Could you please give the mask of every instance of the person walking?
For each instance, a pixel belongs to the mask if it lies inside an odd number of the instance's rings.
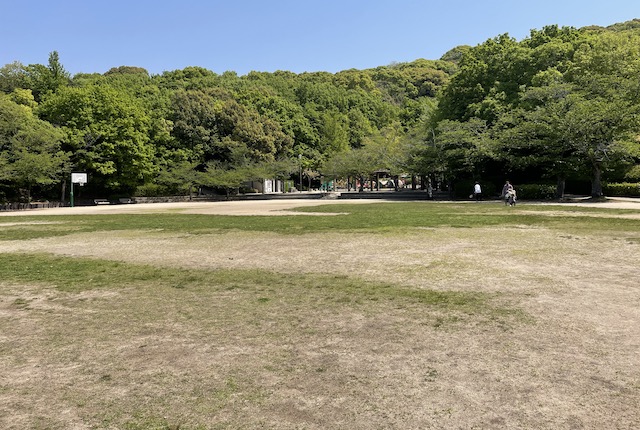
[[[482,193],[482,189],[480,183],[477,181],[476,180],[474,187],[473,195],[476,201],[477,202],[481,200]]]
[[[507,180],[504,185],[501,194],[501,198],[505,200],[505,205],[509,205],[509,196],[512,191],[513,191],[513,187],[508,180]]]
[[[516,204],[516,192],[514,188],[511,188],[508,192],[507,202],[509,205],[510,206],[515,206]]]
[[[502,187],[502,193],[500,194],[500,198],[505,200],[504,201],[504,202],[505,207],[508,203],[507,199],[509,198],[509,191],[513,190],[513,185],[511,185],[508,180]]]
[[[501,198],[503,198],[505,202],[505,205],[514,206],[515,206],[516,202],[516,193],[515,189],[512,184],[511,185],[509,181],[506,181],[505,185],[503,187],[502,191]]]

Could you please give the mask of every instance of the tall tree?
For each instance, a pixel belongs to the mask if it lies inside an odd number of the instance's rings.
[[[490,154],[490,137],[485,120],[474,118],[465,122],[445,120],[439,122],[434,134],[433,143],[427,147],[423,154],[427,161],[422,165],[432,172],[442,176],[449,186],[452,193],[455,182],[461,179],[480,178],[484,174],[483,167]]]
[[[16,104],[4,96],[0,96],[0,180],[9,182],[26,190],[26,198],[30,201],[33,187],[38,186],[42,188],[60,181],[63,176],[65,166],[70,156],[61,150],[62,132],[50,124],[35,117],[30,108]]]
[[[25,66],[21,63],[16,61],[12,63],[7,64],[0,68],[0,92],[6,93],[10,93],[16,89],[24,89],[28,87],[27,82],[27,75]]]
[[[632,140],[631,130],[638,132],[638,124],[636,118],[630,115],[630,110],[637,111],[637,107],[620,100],[612,102],[599,99],[584,99],[578,98],[572,108],[567,114],[567,125],[566,138],[574,149],[577,156],[592,169],[592,184],[591,195],[596,198],[603,196],[602,181],[602,175],[606,165],[617,159],[630,155],[629,151],[624,142]]]
[[[149,141],[149,117],[136,100],[106,85],[93,85],[82,88],[63,87],[39,106],[38,112],[41,117],[62,128],[66,134],[65,143],[71,153],[74,168],[89,171],[92,179],[90,186],[102,186],[113,193],[131,193],[153,170],[153,150]]]
[[[567,135],[570,126],[567,121],[567,114],[573,106],[571,95],[577,90],[572,84],[565,82],[562,74],[554,67],[536,75],[532,81],[532,85],[522,93],[521,107],[504,112],[493,128],[495,138],[493,156],[504,164],[508,171],[525,171],[529,169],[539,169],[546,176],[555,178],[557,186],[556,197],[563,198],[566,178],[580,171],[581,163]]]
[[[329,111],[321,115],[321,124],[319,129],[320,133],[320,150],[329,156],[333,154],[345,151],[349,148],[348,119],[343,115],[335,111]]]
[[[32,91],[37,102],[41,102],[47,95],[54,93],[60,89],[68,85],[70,81],[70,74],[65,70],[60,61],[58,52],[54,51],[49,54],[48,64],[46,66],[39,64],[30,65],[26,67],[27,84]]]

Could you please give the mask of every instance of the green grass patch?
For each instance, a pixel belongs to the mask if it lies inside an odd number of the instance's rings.
[[[14,225],[4,225],[3,221],[7,221],[7,220],[0,218],[0,241],[5,240],[26,240],[42,238],[65,236],[78,231],[83,231],[79,228],[74,228],[73,223],[65,222],[61,224],[50,224],[46,225],[42,224],[28,224],[29,221],[23,219],[17,218],[21,223],[28,222],[24,224]],[[16,218],[11,218],[12,220],[16,220]]]
[[[194,234],[211,234],[217,232],[232,230],[271,232],[282,234],[301,234],[327,231],[374,232],[391,233],[408,229],[449,227],[458,228],[471,228],[524,225],[575,231],[599,230],[608,231],[640,231],[640,220],[634,219],[615,218],[615,214],[638,213],[631,210],[619,210],[562,206],[521,205],[516,208],[507,208],[500,205],[475,205],[448,203],[444,204],[419,202],[394,202],[365,205],[329,205],[298,209],[299,212],[344,213],[339,215],[327,216],[231,216],[173,213],[54,216],[0,217],[0,240],[23,240],[62,236],[77,232],[124,230],[139,230]],[[597,217],[581,216],[582,212],[601,215]],[[556,216],[559,211],[565,216]],[[555,216],[547,215],[551,210]],[[55,224],[41,224],[48,221]]]
[[[57,257],[46,254],[36,254],[4,253],[0,256],[0,266],[3,270],[3,280],[12,282],[45,284],[53,286],[63,291],[71,291],[75,292],[97,288],[111,288],[143,282],[147,282],[156,279],[156,269],[150,266],[134,265],[113,261],[95,260],[80,258]]]
[[[250,295],[248,299],[258,308],[270,307],[275,310],[284,304],[302,306],[361,306],[366,308],[371,303],[389,303],[399,306],[418,305],[471,314],[483,314],[487,312],[510,313],[506,310],[490,303],[493,295],[477,292],[439,291],[412,288],[382,283],[374,283],[351,277],[313,274],[281,274],[258,270],[199,270],[157,267],[96,259],[63,257],[46,254],[0,253],[0,266],[3,270],[3,281],[21,284],[38,284],[56,288],[61,291],[74,293],[96,289],[107,289],[116,290],[125,288],[152,287],[160,293],[170,288],[193,293],[203,293],[236,291]],[[19,306],[29,306],[23,298],[14,302]]]

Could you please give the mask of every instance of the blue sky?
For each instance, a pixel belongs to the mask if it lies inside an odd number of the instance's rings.
[[[640,3],[636,0],[542,0],[522,2],[517,0],[432,1],[404,0],[383,1],[369,0],[229,0],[225,1],[183,0],[172,2],[161,0],[56,0],[0,0],[0,66],[16,61],[26,64],[46,64],[51,51],[58,51],[62,65],[71,73],[103,73],[111,68],[124,65],[142,67],[155,74],[191,66],[200,66],[218,73],[232,70],[243,76],[252,70],[268,72],[287,70],[297,73],[320,71],[336,72],[352,68],[363,69],[423,58],[438,59],[448,50],[459,45],[475,45],[505,32],[521,41],[531,30],[554,24],[577,27],[592,25],[606,26],[640,17]]]

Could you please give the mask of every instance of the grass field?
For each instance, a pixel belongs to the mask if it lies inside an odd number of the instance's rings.
[[[300,215],[231,216],[187,213],[179,208],[148,213],[0,216],[0,429],[401,429],[450,428],[623,429],[640,428],[640,218],[638,210],[536,205],[464,204],[423,202],[376,203],[372,204],[337,204],[300,208]]]

